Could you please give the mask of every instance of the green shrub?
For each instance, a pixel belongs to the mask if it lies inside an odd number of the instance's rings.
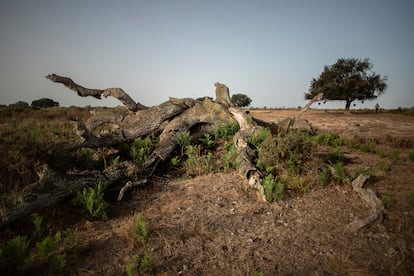
[[[324,133],[326,134],[320,134],[314,137],[314,140],[317,144],[327,146],[331,146],[338,147],[346,144],[346,140],[342,139],[338,134]]]
[[[29,248],[30,240],[25,236],[18,236],[8,241],[6,245],[2,246],[0,249],[0,272],[9,273],[14,273],[19,271],[23,271],[23,270],[30,260],[30,252]]]
[[[319,173],[319,184],[323,186],[324,185],[328,184],[332,177],[332,174],[330,170],[330,169],[326,166],[325,165]]]
[[[82,240],[81,242],[81,237],[78,231],[70,228],[68,228],[62,232],[64,237],[63,242],[63,246],[66,252],[71,253],[80,253],[83,249]]]
[[[270,129],[266,128],[264,128],[257,131],[256,131],[252,134],[254,135],[249,136],[247,140],[248,144],[250,144],[251,147],[257,150],[263,142],[267,139],[272,136]]]
[[[191,136],[189,131],[182,131],[177,133],[178,145],[180,146],[181,152],[181,157],[184,153],[184,149],[185,151],[186,147],[190,145],[191,141]]]
[[[53,255],[57,252],[60,247],[62,236],[60,231],[57,231],[54,236],[47,236],[41,241],[36,243],[36,246],[38,253],[42,256],[47,258]]]
[[[66,266],[67,262],[66,261],[66,254],[64,253],[62,254],[58,254],[56,255],[52,258],[50,266],[52,270],[58,272],[62,272]]]
[[[202,171],[201,168],[201,164],[199,158],[199,146],[188,145],[186,148],[186,152],[187,158],[184,163],[184,164],[186,171],[187,176],[195,176],[200,175]]]
[[[147,255],[144,255],[140,262],[139,269],[141,271],[152,271],[153,269],[153,262],[151,257]]]
[[[210,149],[215,147],[216,143],[215,138],[214,140],[214,136],[208,133],[206,133],[203,137],[199,139],[207,148],[211,148]]]
[[[237,131],[239,131],[240,128],[238,124],[236,123],[219,123],[214,126],[212,133],[213,137],[214,135],[214,140],[222,139],[227,140],[231,139]]]
[[[152,142],[151,138],[148,136],[144,138],[138,137],[137,137],[132,144],[130,150],[130,155],[133,161],[137,162],[138,163],[143,163],[148,157],[152,150]]]
[[[130,261],[128,265],[127,266],[127,275],[130,276],[134,275],[134,273],[137,267],[138,263],[138,256],[134,255],[135,256],[132,256]]]
[[[238,151],[234,143],[225,141],[224,146],[224,151],[221,155],[221,159],[223,163],[223,167],[224,173],[226,173],[231,169],[238,169],[240,163],[238,157],[239,159]]]
[[[378,163],[378,166],[380,170],[386,172],[384,171],[389,171],[391,169],[389,164],[385,162],[382,162]]]
[[[105,220],[108,218],[106,211],[108,204],[103,198],[105,186],[105,184],[99,182],[95,187],[88,187],[83,189],[82,192],[78,192],[72,202],[75,205],[83,209],[88,211],[90,215],[94,218]]]
[[[380,148],[378,148],[377,147],[376,152],[379,156],[379,157],[383,158],[386,157],[386,153],[385,153],[384,149]]]
[[[208,173],[206,174],[213,172],[214,168],[214,163],[213,154],[211,152],[207,152],[209,153],[205,156],[205,173]]]
[[[341,162],[337,162],[339,163],[331,164],[331,165],[334,171],[334,172],[332,175],[334,180],[337,184],[341,184],[345,183],[346,179],[345,167],[343,163]]]
[[[344,153],[342,152],[340,148],[335,148],[335,149],[330,151],[328,155],[329,161],[330,163],[334,164],[340,162],[344,162]]]
[[[283,182],[277,181],[277,180],[272,174],[268,174],[264,179],[262,185],[266,199],[268,202],[272,202],[282,200],[283,198],[284,190],[285,186]]]
[[[138,214],[135,216],[134,223],[134,232],[137,239],[141,244],[145,247],[146,242],[148,238],[149,232],[149,227],[144,218],[142,214]]]

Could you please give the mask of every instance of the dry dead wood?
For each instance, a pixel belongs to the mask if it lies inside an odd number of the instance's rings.
[[[350,223],[345,227],[346,231],[354,232],[360,229],[369,225],[373,222],[378,219],[382,220],[384,210],[384,206],[380,199],[376,196],[376,192],[371,189],[366,189],[362,187],[370,177],[370,175],[362,174],[355,179],[352,183],[353,190],[359,194],[360,196],[367,204],[371,209],[369,216],[364,218],[359,218]]]
[[[150,135],[156,133],[161,135],[158,143],[145,162],[138,164],[131,161],[125,161],[109,166],[103,171],[91,171],[84,173],[62,173],[54,172],[47,166],[48,170],[34,183],[23,192],[21,200],[11,206],[7,206],[1,211],[0,226],[29,213],[37,209],[55,204],[68,196],[85,187],[94,185],[98,182],[108,185],[123,184],[117,199],[121,200],[125,193],[133,187],[147,183],[154,172],[163,161],[170,157],[179,142],[179,132],[189,131],[193,137],[199,137],[207,131],[211,131],[213,126],[218,123],[228,123],[236,121],[240,124],[240,130],[235,136],[235,143],[238,149],[240,164],[239,172],[245,176],[249,186],[258,190],[262,200],[265,200],[262,185],[262,175],[252,162],[255,158],[255,151],[247,144],[247,139],[265,126],[270,127],[274,133],[278,131],[278,126],[254,119],[249,119],[245,111],[235,107],[231,101],[228,87],[220,83],[216,82],[216,99],[212,100],[206,97],[202,100],[187,98],[182,99],[172,98],[165,102],[153,107],[147,107],[135,102],[122,88],[94,89],[86,88],[76,83],[70,78],[50,73],[46,78],[56,83],[60,83],[84,97],[91,96],[99,99],[103,96],[113,96],[122,102],[130,112],[115,114],[95,114],[86,122],[77,119],[77,133],[82,138],[80,142],[70,146],[66,150],[73,150],[84,147],[97,148],[101,147],[116,146],[139,137]],[[110,130],[105,133],[99,133],[99,125],[110,124]]]
[[[258,169],[255,166],[253,162],[256,156],[255,150],[250,147],[248,143],[248,138],[252,136],[256,131],[260,131],[262,127],[257,125],[252,121],[248,119],[247,114],[241,108],[230,107],[229,110],[236,120],[240,126],[240,130],[235,134],[234,139],[235,144],[237,148],[240,162],[239,168],[239,172],[246,177],[249,186],[258,190],[259,200],[266,201],[262,185],[262,175]]]
[[[107,97],[111,96],[116,98],[124,104],[130,111],[135,111],[147,108],[141,104],[135,102],[123,89],[119,88],[97,89],[92,89],[86,88],[76,83],[71,79],[67,77],[56,75],[58,74],[50,74],[45,77],[54,82],[62,84],[68,88],[76,92],[79,96],[84,97],[91,96],[101,100],[101,96]]]

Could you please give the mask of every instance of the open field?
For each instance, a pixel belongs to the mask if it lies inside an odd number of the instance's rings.
[[[245,180],[236,172],[207,174],[193,178],[183,178],[173,171],[159,172],[151,183],[136,190],[120,202],[115,201],[117,194],[108,192],[105,198],[109,202],[108,219],[103,221],[90,219],[80,210],[73,207],[69,200],[58,205],[38,212],[43,218],[44,231],[51,234],[67,228],[76,229],[80,236],[83,249],[79,252],[67,254],[64,268],[54,270],[44,263],[32,265],[24,274],[41,275],[120,275],[125,274],[133,256],[140,258],[144,255],[150,256],[152,263],[151,269],[135,270],[133,275],[263,275],[327,275],[414,275],[414,159],[414,116],[388,113],[354,113],[348,114],[338,111],[309,110],[302,116],[322,133],[335,133],[352,142],[337,147],[343,152],[357,157],[345,165],[346,176],[351,179],[357,171],[366,170],[374,173],[367,186],[375,190],[385,206],[384,218],[356,232],[346,232],[346,225],[355,219],[369,216],[369,208],[353,190],[349,183],[314,186],[300,194],[286,192],[284,199],[273,203],[258,202],[256,192],[244,190]],[[71,141],[75,138],[68,125],[69,118],[77,114],[83,117],[89,116],[85,110],[80,109],[73,111],[56,109],[39,117],[37,126],[56,123],[55,134],[47,137],[50,142],[63,131],[65,139]],[[30,217],[15,222],[1,229],[2,244],[16,235],[32,235],[34,229]],[[24,121],[33,119],[37,111],[33,111],[31,116],[16,115],[0,119],[2,129],[9,129],[8,133],[1,132],[3,144],[10,133],[11,124],[32,128],[34,123],[25,125]],[[295,110],[252,110],[251,114],[259,119],[276,122],[294,114]],[[138,242],[134,233],[134,219],[137,214],[142,214],[150,230],[144,247]],[[10,164],[2,156],[1,173]],[[29,182],[32,177],[29,171],[21,176]],[[71,164],[62,164],[61,168],[68,168]],[[1,175],[4,183],[8,176]],[[30,170],[35,166],[25,166]]]

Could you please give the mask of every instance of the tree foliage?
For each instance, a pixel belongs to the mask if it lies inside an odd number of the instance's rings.
[[[232,102],[236,105],[240,107],[246,107],[250,105],[252,101],[247,95],[239,93],[240,94],[233,94],[231,98]]]
[[[312,79],[308,93],[305,93],[305,99],[311,99],[320,92],[324,93],[323,100],[339,100],[346,101],[345,109],[349,110],[351,103],[356,100],[361,100],[361,101],[374,99],[386,91],[387,86],[386,82],[387,78],[380,75],[372,71],[373,64],[369,62],[369,59],[345,58],[339,58],[336,63],[330,66],[325,66],[323,71],[320,75],[318,79]]]
[[[43,98],[36,100],[32,101],[31,106],[36,107],[42,108],[53,107],[58,107],[59,105],[59,103],[51,99],[47,98]]]

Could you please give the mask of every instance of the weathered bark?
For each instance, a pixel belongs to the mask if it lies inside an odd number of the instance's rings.
[[[249,120],[246,113],[240,108],[230,107],[229,110],[233,115],[240,127],[240,130],[235,134],[234,139],[235,144],[238,150],[240,164],[239,165],[239,171],[247,180],[249,186],[256,189],[258,193],[259,200],[266,201],[262,185],[262,175],[258,169],[255,166],[253,162],[256,156],[255,150],[250,147],[247,141],[249,137],[253,135],[256,131],[260,131],[263,127],[258,126],[252,121]]]
[[[350,223],[345,227],[346,231],[354,232],[360,229],[369,225],[373,222],[378,219],[382,220],[384,210],[384,206],[380,199],[376,195],[375,191],[371,189],[364,189],[363,186],[370,177],[370,175],[361,174],[352,182],[352,186],[354,191],[358,193],[371,209],[369,216],[364,218],[359,218],[354,221]]]
[[[76,83],[71,79],[67,77],[56,75],[58,74],[50,74],[45,77],[54,82],[63,84],[63,85],[76,92],[79,96],[84,97],[91,96],[101,100],[101,96],[107,97],[110,96],[117,98],[120,101],[130,110],[136,112],[134,111],[145,109],[146,107],[140,104],[135,102],[123,89],[119,88],[97,89],[91,89],[83,87]]]
[[[233,107],[234,105],[231,100],[229,93],[229,88],[223,84],[222,84],[218,82],[216,84],[215,82],[216,92],[216,102],[220,103],[227,107]]]

